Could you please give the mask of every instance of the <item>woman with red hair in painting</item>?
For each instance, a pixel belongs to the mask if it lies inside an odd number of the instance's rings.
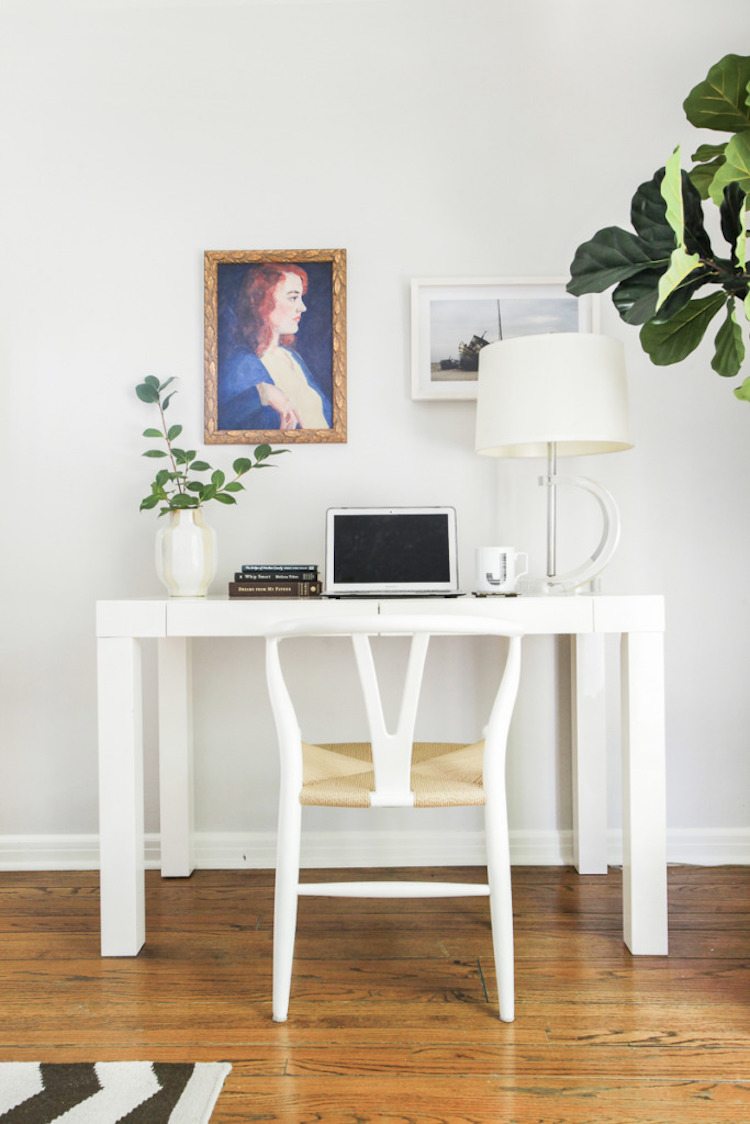
[[[307,274],[301,267],[290,263],[265,263],[249,270],[240,288],[235,305],[235,320],[231,350],[220,366],[218,385],[218,428],[226,430],[304,429],[328,429],[331,425],[331,404],[316,383],[300,356],[292,348],[302,315],[306,310],[304,299],[308,282]]]

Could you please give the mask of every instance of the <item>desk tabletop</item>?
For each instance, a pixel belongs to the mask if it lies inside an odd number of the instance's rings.
[[[439,613],[487,616],[504,619],[521,627],[529,635],[641,632],[663,632],[665,628],[664,599],[662,595],[615,595],[563,594],[546,596],[429,598],[369,599],[231,599],[226,596],[199,598],[164,598],[98,601],[96,605],[96,632],[98,637],[164,638],[169,637],[260,637],[271,627],[284,620],[327,618],[354,614]]]

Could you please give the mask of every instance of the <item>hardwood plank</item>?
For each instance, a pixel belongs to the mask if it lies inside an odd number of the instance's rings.
[[[238,1121],[273,1121],[282,1124],[306,1124],[321,1120],[328,1124],[391,1124],[395,1121],[418,1121],[422,1124],[475,1124],[479,1121],[572,1124],[707,1124],[737,1124],[738,1107],[746,1112],[750,1103],[748,1086],[694,1082],[574,1083],[570,1079],[530,1084],[515,1080],[452,1078],[406,1079],[392,1085],[378,1077],[270,1079],[260,1091],[251,1077],[232,1072],[211,1124],[234,1124]]]
[[[357,1075],[383,1074],[395,1076],[407,1072],[412,1076],[486,1076],[512,1075],[563,1079],[574,1073],[577,1079],[598,1077],[604,1072],[617,1074],[619,1079],[681,1077],[689,1064],[694,1079],[716,1079],[741,1081],[749,1074],[750,1049],[713,1048],[710,1059],[702,1047],[646,1047],[636,1051],[626,1046],[571,1047],[555,1052],[544,1046],[520,1046],[516,1043],[473,1045],[464,1043],[460,1046],[424,1046],[415,1049],[371,1046],[348,1050],[344,1059],[339,1048],[327,1046],[297,1047],[290,1051],[286,1070],[287,1076],[301,1076],[306,1074]]]

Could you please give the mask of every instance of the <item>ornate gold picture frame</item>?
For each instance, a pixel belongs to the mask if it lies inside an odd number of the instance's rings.
[[[205,291],[205,396],[204,439],[207,444],[342,443],[346,441],[346,250],[206,251],[204,257]]]

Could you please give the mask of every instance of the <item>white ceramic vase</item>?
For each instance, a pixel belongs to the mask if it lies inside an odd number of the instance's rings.
[[[158,530],[156,541],[156,567],[158,575],[172,597],[204,597],[216,570],[216,543],[213,529],[204,524],[201,509],[185,509],[174,511],[164,518],[169,522]]]

